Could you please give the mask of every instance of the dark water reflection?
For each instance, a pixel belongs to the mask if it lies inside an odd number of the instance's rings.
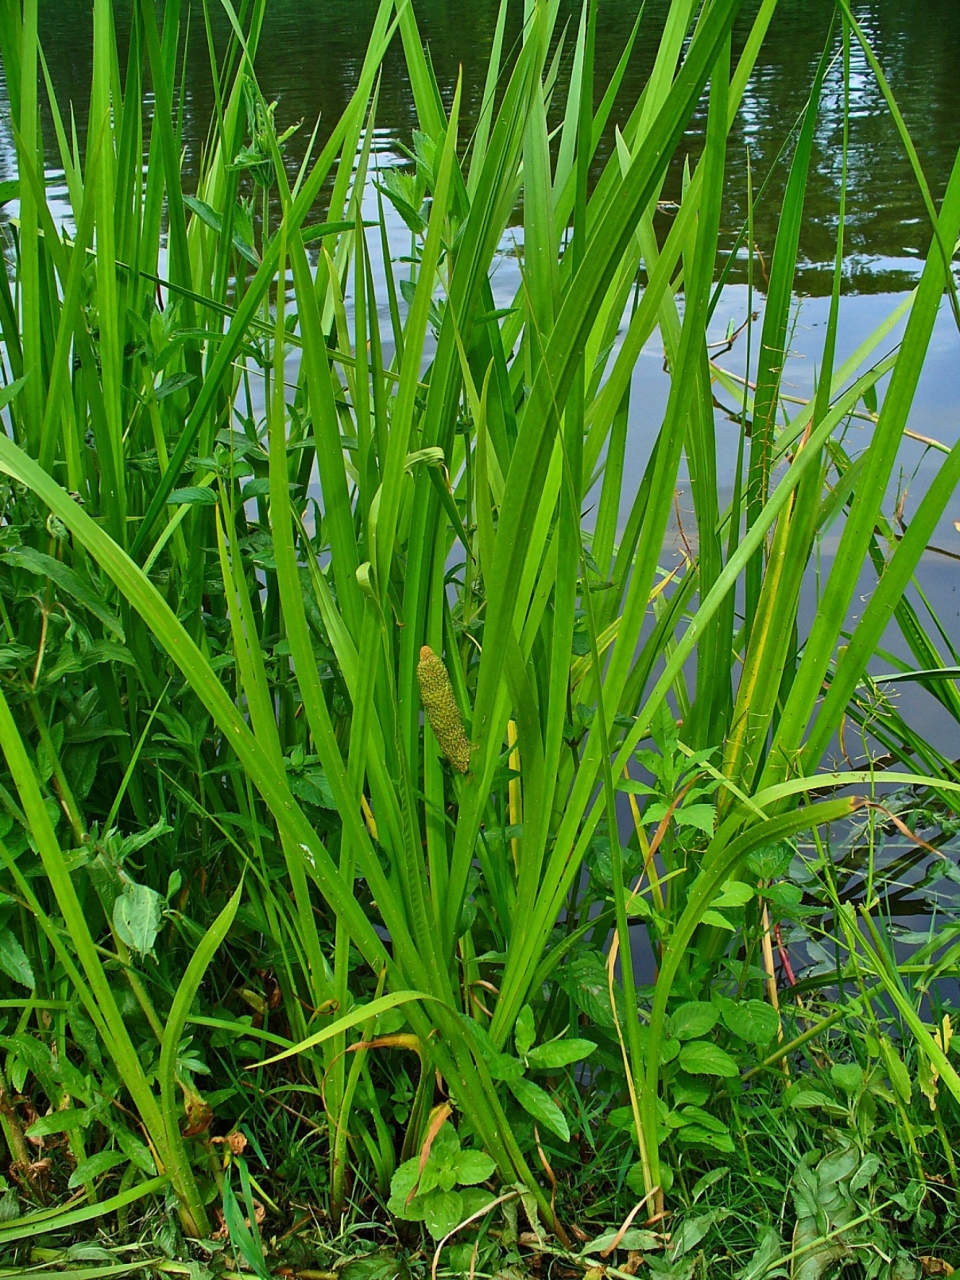
[[[860,48],[853,49],[849,219],[847,230],[848,280],[851,290],[889,293],[909,286],[930,238],[924,209],[898,134]],[[278,124],[304,123],[287,148],[291,172],[297,167],[314,122],[321,117],[321,132],[338,118],[353,89],[378,0],[269,0],[256,66],[265,95],[279,100]],[[853,6],[895,91],[936,199],[943,190],[960,141],[960,3],[956,0],[855,0]],[[747,146],[758,181],[767,175],[802,108],[830,26],[835,0],[781,0],[730,140],[728,193],[724,229],[728,246],[745,216]],[[460,67],[464,77],[464,136],[468,137],[480,107],[485,66],[496,18],[497,0],[416,0],[416,11],[444,96],[450,98]],[[808,189],[799,284],[804,293],[828,292],[837,216],[842,108],[842,75],[836,64],[824,95]],[[92,9],[91,0],[43,0],[40,16],[41,35],[62,109],[72,102],[83,129],[89,80]],[[187,56],[185,142],[187,179],[195,172],[214,108],[201,11],[198,4],[191,14]],[[399,39],[386,59],[378,115],[378,149],[393,152],[410,137],[415,118]],[[648,0],[640,35],[612,121],[622,123],[646,82],[667,5],[666,0]],[[638,10],[638,0],[599,0],[597,92],[614,69]],[[756,214],[757,239],[763,253],[772,250],[786,174],[780,165]],[[737,27],[736,48],[740,48],[759,0],[746,0]],[[228,26],[219,4],[209,7],[218,43],[225,41]],[[560,32],[570,17],[573,32],[580,7],[571,0],[561,0]],[[512,10],[507,46],[518,39],[523,7],[518,0]],[[690,154],[699,152],[703,115],[694,120],[687,140]],[[129,22],[130,0],[117,0],[118,24]],[[678,165],[665,194],[678,194],[680,173]],[[606,155],[613,143],[612,127],[602,145]],[[561,73],[561,103],[569,56]]]

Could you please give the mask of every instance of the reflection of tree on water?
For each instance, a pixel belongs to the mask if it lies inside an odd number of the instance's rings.
[[[10,118],[9,100],[5,68],[0,61],[0,184],[15,180],[17,176],[16,151],[10,127]],[[7,238],[4,228],[9,216],[9,204],[5,203],[0,206],[0,249],[9,274],[12,269],[12,262],[7,251]]]
[[[865,291],[902,289],[914,283],[912,261],[924,252],[930,236],[922,203],[895,128],[862,53],[853,41],[847,245],[850,287]],[[314,122],[338,119],[352,91],[378,0],[269,0],[256,65],[267,100],[279,99],[278,125],[305,122],[286,149],[291,172],[296,170]],[[857,0],[853,6],[897,95],[936,199],[942,190],[960,137],[960,7],[955,0]],[[728,146],[729,179],[724,224],[727,244],[746,216],[746,148],[749,144],[757,186],[773,162],[803,106],[834,7],[833,0],[781,0]],[[471,0],[467,25],[464,6],[451,0],[416,0],[418,17],[444,96],[450,95],[461,65],[464,77],[463,138],[469,138],[481,105],[485,61],[493,34],[499,0]],[[807,210],[800,250],[800,286],[813,293],[828,292],[828,264],[832,263],[839,182],[843,75],[838,63],[832,71],[824,94],[807,191]],[[40,7],[40,33],[63,111],[73,104],[81,138],[85,135],[92,19],[89,0],[64,0]],[[214,107],[205,43],[195,22],[188,48],[184,124],[185,184],[189,187]],[[397,141],[408,142],[415,118],[399,41],[385,62],[377,114],[378,148],[395,151]],[[606,84],[637,14],[637,0],[607,0],[599,9],[597,84]],[[635,103],[648,76],[667,0],[648,0],[644,24],[620,94],[623,104]],[[757,242],[765,254],[773,247],[785,176],[777,172],[756,215]],[[504,47],[511,50],[520,34],[522,7],[518,0],[512,10]],[[211,7],[211,18],[219,46],[224,47],[229,27],[218,6]],[[117,4],[121,43],[127,45],[133,5]],[[746,0],[738,28],[741,41],[759,1]],[[570,61],[562,59],[556,103],[563,103]],[[678,165],[668,180],[665,196],[677,198],[682,174]],[[699,152],[703,115],[695,119],[690,138],[690,152]],[[580,8],[571,0],[561,0],[575,26]],[[0,165],[10,164],[6,142],[1,144]],[[600,156],[610,153],[612,128]]]
[[[893,290],[914,283],[910,259],[924,253],[931,236],[921,198],[896,128],[860,47],[854,39],[851,54],[851,114],[846,241],[847,256],[862,267],[850,266],[858,288]],[[951,0],[867,0],[852,6],[894,91],[919,154],[935,199],[941,196],[960,140],[960,104],[955,89],[960,66],[960,8]],[[803,108],[807,87],[821,49],[833,5],[805,0],[781,0],[757,73],[750,85],[730,147],[734,148],[737,131],[753,152],[758,173],[764,175],[790,124]],[[832,262],[841,164],[843,89],[842,68],[838,61],[829,77],[820,111],[814,155],[807,190],[807,208],[814,216],[804,224],[800,259],[819,264]],[[771,186],[771,198],[756,216],[760,243],[772,244],[784,177]],[[743,218],[746,206],[737,207],[746,185],[734,181],[729,189],[731,223]],[[814,292],[827,292],[825,275],[802,280]]]

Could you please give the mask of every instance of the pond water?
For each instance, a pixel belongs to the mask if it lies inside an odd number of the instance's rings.
[[[858,292],[891,292],[911,285],[928,240],[925,214],[898,133],[861,51],[854,47],[849,211],[846,235],[849,285]],[[269,0],[256,65],[264,95],[278,101],[278,125],[304,122],[287,146],[290,169],[295,171],[315,121],[321,119],[321,132],[339,117],[353,89],[378,0]],[[854,0],[853,9],[896,93],[935,198],[943,191],[960,139],[960,7],[955,0]],[[745,210],[747,146],[758,184],[771,168],[802,107],[829,30],[835,0],[781,0],[730,140],[728,198],[724,229],[729,241],[742,224]],[[451,98],[459,68],[464,76],[463,134],[468,137],[477,114],[499,0],[416,0],[416,13],[444,95]],[[840,174],[841,77],[834,66],[822,104],[807,196],[799,287],[815,296],[829,291]],[[73,103],[82,133],[86,117],[93,7],[89,0],[40,4],[40,35],[61,106]],[[214,106],[199,6],[195,6],[187,50],[184,138],[188,180],[205,139]],[[399,42],[386,62],[377,118],[377,151],[392,153],[409,140],[415,119]],[[639,9],[638,0],[599,0],[596,84],[604,87],[619,57]],[[652,61],[667,0],[647,0],[640,34],[612,121],[621,120],[640,94]],[[775,174],[756,216],[756,239],[764,254],[773,247],[783,186],[783,171]],[[759,0],[744,0],[736,32],[741,43]],[[228,24],[219,4],[209,6],[215,33],[225,38]],[[562,0],[558,32],[580,12],[573,0]],[[515,0],[507,44],[519,35],[523,4]],[[703,119],[696,117],[689,133],[689,151],[698,153]],[[118,0],[116,7],[122,35],[131,0]],[[0,178],[11,166],[10,147],[0,149]],[[560,101],[569,60],[561,54]],[[612,126],[601,150],[606,156],[613,142]]]
[[[854,41],[845,278],[838,360],[851,352],[900,301],[915,283],[930,237],[924,206],[892,117],[861,50]],[[745,216],[748,153],[756,189],[769,172],[770,182],[756,212],[756,244],[767,262],[773,248],[786,172],[776,160],[803,105],[832,21],[835,0],[781,0],[730,139],[721,247],[729,250]],[[266,98],[278,100],[278,127],[303,122],[287,145],[287,163],[294,174],[318,117],[321,135],[340,115],[353,89],[378,0],[269,0],[257,60],[257,73]],[[854,0],[853,7],[898,98],[935,199],[940,199],[960,142],[960,4],[955,0]],[[786,380],[798,397],[810,394],[820,356],[834,252],[839,190],[842,111],[842,68],[834,63],[823,95],[807,192],[797,285],[797,319]],[[464,80],[464,137],[476,119],[499,0],[416,0],[416,13],[444,95],[450,98],[461,67]],[[41,38],[62,111],[72,106],[81,136],[85,130],[92,32],[91,0],[40,4]],[[909,424],[912,432],[952,445],[960,433],[960,335],[944,305]],[[214,106],[200,6],[193,6],[184,79],[184,161],[188,188],[207,135]],[[399,41],[386,61],[373,144],[378,164],[394,163],[416,122]],[[656,337],[638,359],[629,458],[630,473],[639,477],[661,418],[668,386]],[[667,1],[647,0],[640,34],[600,158],[613,146],[612,124],[624,120],[649,74]],[[597,45],[598,93],[615,66],[640,8],[637,0],[599,0]],[[947,630],[960,638],[957,561],[932,551],[921,564],[921,580],[937,603]],[[906,441],[890,495],[891,507],[902,487],[908,488],[907,516],[940,458],[918,441]],[[945,749],[960,757],[957,726],[931,697],[915,686],[902,686],[901,699],[923,714],[928,733]],[[714,319],[717,340],[747,317],[743,264],[736,263]],[[4,83],[0,79],[0,179],[15,176]],[[935,540],[944,551],[960,555],[959,504],[947,513]],[[721,470],[732,474],[737,426],[718,413]],[[516,261],[506,254],[494,281],[498,298],[510,301],[518,278]],[[703,115],[697,115],[688,131],[686,152],[694,158],[702,146]],[[744,0],[735,40],[736,54],[759,0]],[[225,40],[229,28],[220,4],[208,5],[215,39]],[[560,0],[559,33],[580,14],[574,0]],[[738,375],[744,374],[742,342],[720,361]],[[121,43],[132,11],[132,0],[116,0]],[[507,46],[519,37],[523,4],[512,5]],[[398,257],[407,249],[406,232],[400,224],[390,234]],[[678,195],[682,168],[677,162],[664,197]],[[560,102],[570,58],[560,49]],[[48,172],[51,201],[56,202],[61,174]],[[890,633],[889,648],[904,653],[897,635]],[[822,550],[827,563],[833,548],[829,539]]]

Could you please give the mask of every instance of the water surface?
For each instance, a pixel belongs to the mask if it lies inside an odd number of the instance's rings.
[[[896,128],[858,44],[852,50],[850,189],[847,234],[848,287],[859,292],[890,292],[910,286],[928,242],[928,220]],[[829,36],[835,0],[781,0],[730,138],[728,192],[723,231],[728,245],[745,218],[747,149],[757,186],[771,172],[771,181],[756,214],[757,242],[767,256],[772,251],[786,172],[776,161],[802,109],[823,47],[839,48],[839,35]],[[339,117],[354,88],[378,0],[269,0],[256,69],[266,97],[279,100],[278,125],[304,122],[287,150],[291,173],[296,170],[315,122],[321,120],[321,135]],[[853,8],[897,96],[935,199],[943,192],[960,140],[960,9],[957,0],[854,0]],[[462,69],[464,137],[470,136],[479,108],[499,0],[416,0],[416,14],[444,96],[449,100]],[[838,62],[829,77],[821,106],[807,198],[798,287],[813,294],[828,292],[838,207],[843,76]],[[41,35],[61,107],[74,106],[81,131],[85,125],[92,30],[91,0],[48,0],[40,6]],[[184,138],[188,183],[207,135],[214,105],[200,5],[193,6],[188,29]],[[399,40],[385,62],[377,119],[377,149],[394,154],[408,141],[416,122]],[[667,0],[648,0],[639,36],[601,152],[601,160],[613,145],[613,124],[624,122],[651,68]],[[599,0],[596,90],[601,93],[618,61],[637,14],[638,0]],[[558,32],[574,33],[580,6],[562,0]],[[744,0],[735,40],[738,52],[759,0]],[[507,48],[519,38],[523,5],[517,0],[512,9]],[[689,154],[699,153],[704,120],[700,113],[688,133]],[[218,41],[226,39],[228,24],[218,4],[209,5]],[[130,0],[116,0],[120,35],[129,23]],[[570,37],[561,53],[560,102],[570,59]],[[668,183],[667,197],[679,192],[679,168]]]

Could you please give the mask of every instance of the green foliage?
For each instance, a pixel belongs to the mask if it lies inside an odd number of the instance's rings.
[[[440,1240],[493,1201],[493,1195],[477,1185],[489,1179],[495,1173],[495,1164],[484,1152],[462,1148],[456,1132],[448,1122],[441,1128],[430,1145],[426,1159],[421,1155],[401,1164],[393,1175],[388,1209],[397,1217],[409,1221],[424,1222],[434,1240]]]
[[[960,449],[949,450],[902,539],[881,511],[960,230],[960,166],[949,181],[919,288],[845,363],[836,365],[844,212],[840,209],[834,293],[815,398],[797,408],[782,389],[803,199],[830,43],[798,129],[767,295],[756,392],[710,359],[728,138],[776,3],[751,8],[731,62],[736,0],[668,5],[645,94],[620,120],[611,154],[599,150],[626,69],[594,86],[595,3],[584,4],[566,102],[555,94],[556,5],[531,0],[516,51],[504,57],[505,2],[478,126],[466,146],[461,87],[441,98],[412,6],[381,0],[352,102],[291,183],[282,148],[296,126],[261,95],[254,68],[264,0],[231,10],[229,46],[210,62],[218,107],[195,193],[183,192],[178,125],[185,15],[138,0],[121,53],[110,0],[96,0],[90,132],[74,141],[44,77],[33,0],[0,18],[19,168],[19,217],[0,294],[4,370],[0,544],[0,1123],[10,1156],[11,1220],[0,1222],[0,1247],[105,1219],[123,1236],[138,1203],[163,1194],[180,1221],[149,1238],[167,1256],[197,1238],[257,1275],[314,1267],[284,1232],[302,1202],[337,1224],[360,1210],[424,1225],[435,1242],[478,1215],[443,1255],[451,1271],[518,1265],[528,1244],[586,1268],[634,1253],[656,1274],[692,1276],[716,1250],[755,1280],[789,1263],[809,1277],[869,1252],[868,1274],[906,1277],[924,1233],[957,1231],[952,1131],[960,1099],[948,989],[960,945],[946,849],[957,831],[958,772],[881,698],[866,672],[894,615],[927,684],[960,720],[950,667],[904,595],[960,477]],[[418,119],[408,163],[369,178],[380,74],[393,39],[402,44]],[[637,356],[657,329],[665,349],[670,398],[642,479],[625,467]],[[884,873],[877,846],[908,823],[924,832],[922,888],[937,892],[935,924],[920,938],[895,931],[897,879],[922,861],[901,854]],[[712,381],[739,395],[741,472],[728,503],[719,482]],[[666,237],[655,219],[664,179],[702,102],[707,134]],[[830,741],[850,718],[870,727],[888,757],[838,772],[821,767]],[[694,496],[695,547],[668,573],[675,492],[685,466]],[[799,595],[831,525],[841,534],[806,635]],[[523,222],[515,297],[498,307],[491,281],[516,218]],[[73,223],[57,228],[42,185],[47,156],[64,168]],[[400,1240],[343,1270],[371,1276],[410,1270]],[[388,209],[410,234],[403,261],[389,261]],[[837,26],[849,108],[851,17]],[[578,1215],[598,1237],[575,1251],[566,1225]],[[847,430],[862,404],[871,417],[853,458]],[[610,1233],[640,1199],[653,1222]],[[875,590],[855,623],[849,609],[866,576]],[[767,1210],[790,1185],[789,1230]],[[370,184],[385,203],[372,226],[361,201]],[[874,362],[906,309],[903,340]]]

